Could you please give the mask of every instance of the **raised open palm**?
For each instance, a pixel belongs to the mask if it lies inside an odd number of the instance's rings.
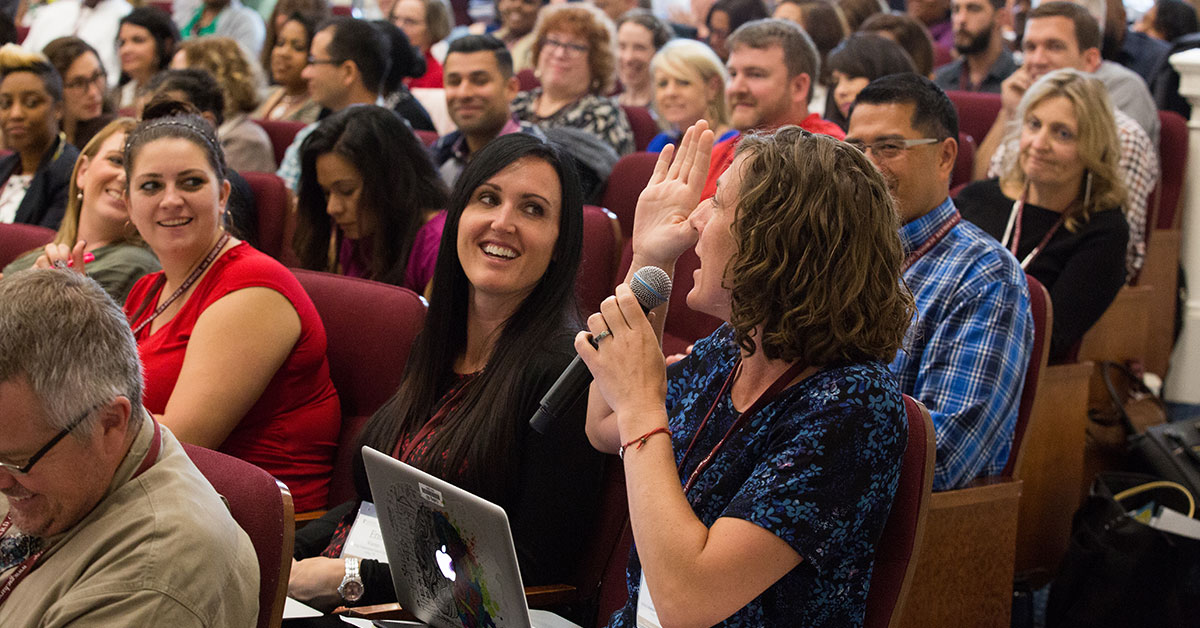
[[[677,150],[672,146],[667,146],[661,153],[647,187],[640,193],[636,209],[633,232],[633,250],[643,258],[670,265],[684,251],[695,244],[697,233],[687,219],[699,203],[709,168],[714,136],[706,121],[701,120],[687,130]]]

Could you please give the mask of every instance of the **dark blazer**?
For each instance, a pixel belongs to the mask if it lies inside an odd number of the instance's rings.
[[[18,207],[14,222],[41,226],[56,230],[63,217],[67,200],[70,177],[79,154],[78,149],[66,142],[64,134],[60,134],[41,161],[29,188]],[[14,153],[0,159],[0,181],[7,181],[20,164],[20,154]]]

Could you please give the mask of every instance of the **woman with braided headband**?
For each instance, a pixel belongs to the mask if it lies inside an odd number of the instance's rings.
[[[132,289],[125,305],[146,371],[145,406],[182,441],[217,449],[258,465],[290,487],[297,511],[324,507],[339,431],[339,400],[328,375],[325,332],[315,308],[295,277],[276,261],[231,236],[223,228],[223,216],[230,191],[224,159],[211,125],[180,103],[168,102],[147,108],[147,119],[130,132],[125,149],[126,201],[131,221],[162,263],[163,271],[143,277]]]

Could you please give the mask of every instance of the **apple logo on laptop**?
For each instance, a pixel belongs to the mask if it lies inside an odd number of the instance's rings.
[[[453,560],[450,555],[446,552],[446,546],[443,544],[435,553],[435,560],[442,574],[451,581],[455,581],[456,575],[453,566]]]

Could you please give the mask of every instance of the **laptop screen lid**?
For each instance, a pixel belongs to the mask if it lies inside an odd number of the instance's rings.
[[[507,516],[501,507],[364,445],[362,451],[397,598],[402,607],[427,624],[440,628],[476,627],[529,628],[530,619]]]

